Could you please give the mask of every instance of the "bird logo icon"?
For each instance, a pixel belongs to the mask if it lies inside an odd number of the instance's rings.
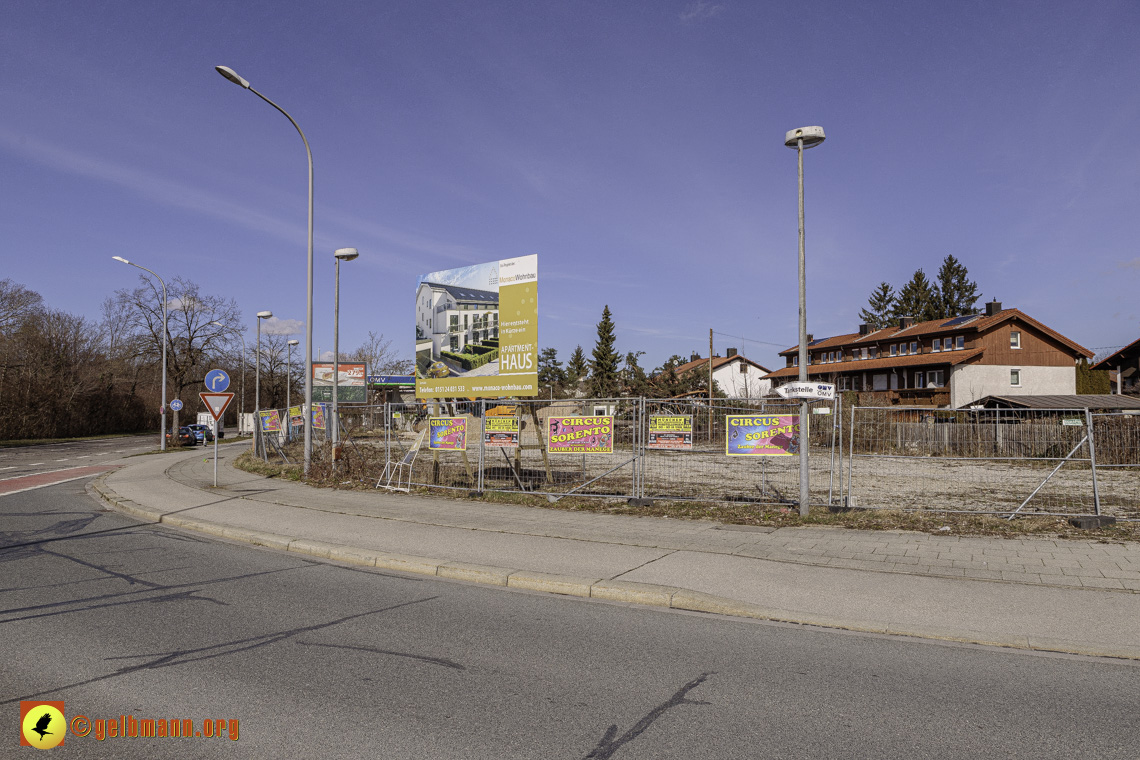
[[[21,701],[21,745],[47,749],[53,748],[63,743],[66,727],[66,720],[63,714],[64,702],[29,702]]]

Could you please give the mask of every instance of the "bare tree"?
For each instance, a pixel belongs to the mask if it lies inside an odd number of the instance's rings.
[[[413,369],[413,361],[399,357],[398,352],[392,348],[392,339],[387,339],[381,334],[369,331],[367,340],[358,348],[348,356],[347,360],[365,363],[369,372],[376,374],[411,374]]]

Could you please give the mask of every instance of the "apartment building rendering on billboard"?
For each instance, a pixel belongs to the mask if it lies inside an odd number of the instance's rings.
[[[499,333],[499,292],[451,285],[439,284],[425,281],[419,284],[416,300],[417,355],[430,343],[431,360],[439,360],[441,350],[460,354],[467,345],[480,343],[488,339],[497,338]]]
[[[837,384],[837,390],[870,393],[875,404],[961,408],[988,396],[1035,395],[1067,395],[1076,393],[1076,364],[1081,358],[1090,359],[1094,353],[1015,308],[1003,309],[1000,301],[987,302],[985,312],[917,323],[910,317],[901,317],[898,322],[875,331],[865,324],[855,333],[814,340],[809,336],[809,378]],[[781,351],[787,366],[768,375],[775,386],[798,379],[798,346]]]

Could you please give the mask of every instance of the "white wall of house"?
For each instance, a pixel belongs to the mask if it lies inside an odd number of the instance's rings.
[[[767,373],[745,361],[739,360],[725,364],[713,370],[713,379],[727,396],[733,398],[759,398],[764,396],[771,390],[772,380],[762,378]],[[746,367],[745,371],[741,371],[740,366]]]
[[[1023,366],[1013,365],[960,365],[953,368],[950,378],[951,408],[960,408],[989,395],[1011,396],[1016,395],[1070,395],[1076,393],[1076,367]],[[1015,369],[1019,370],[1020,385],[1011,385],[1011,371]]]

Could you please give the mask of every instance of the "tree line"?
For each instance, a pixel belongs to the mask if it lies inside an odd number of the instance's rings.
[[[162,290],[158,282],[140,274],[138,287],[118,290],[103,302],[98,321],[47,307],[41,295],[8,279],[0,280],[0,440],[22,440],[157,431],[160,426],[163,336],[167,336],[167,401],[180,398],[184,403],[180,424],[196,420],[196,413],[204,410],[197,396],[208,370],[221,367],[231,376],[230,391],[245,397],[245,412],[253,411],[256,373],[260,369],[261,408],[284,408],[288,389],[294,404],[303,399],[304,350],[289,352],[289,335],[262,332],[259,368],[255,339],[242,341],[246,327],[236,301],[205,293],[194,281],[178,276],[167,283],[167,326],[164,332]],[[401,358],[384,335],[370,332],[367,340],[353,352],[341,352],[340,361],[365,362],[373,373],[398,374],[410,372],[411,362]],[[223,423],[235,427],[242,400],[234,398]]]
[[[882,328],[904,316],[912,317],[918,322],[948,318],[972,313],[980,296],[976,282],[969,280],[968,271],[953,255],[947,255],[943,261],[934,283],[928,279],[922,268],[918,269],[907,283],[898,292],[886,281],[880,283],[868,299],[868,307],[860,311],[860,321],[876,329]]]

